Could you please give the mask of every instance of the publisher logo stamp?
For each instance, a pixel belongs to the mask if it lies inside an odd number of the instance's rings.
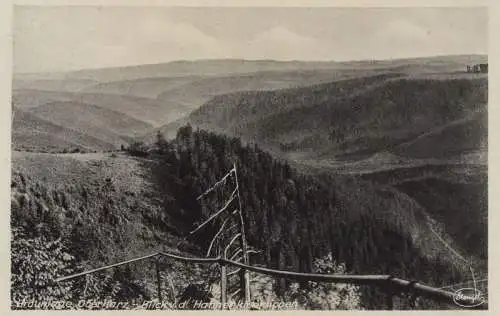
[[[464,288],[456,290],[453,299],[456,304],[462,307],[471,308],[479,306],[485,303],[485,298],[482,292],[475,288]]]

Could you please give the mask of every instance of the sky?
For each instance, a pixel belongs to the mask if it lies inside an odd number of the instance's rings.
[[[488,54],[488,13],[486,8],[445,8],[410,8],[406,7],[392,8],[310,8],[298,7],[292,8],[278,7],[274,8],[182,7],[80,7],[76,6],[56,7],[14,6],[13,37],[14,73],[61,71],[157,63],[182,60],[230,58],[253,59],[340,61],[370,59],[383,59],[458,54]]]

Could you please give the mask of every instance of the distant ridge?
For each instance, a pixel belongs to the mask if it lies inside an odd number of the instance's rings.
[[[229,59],[181,60],[166,63],[97,69],[87,69],[62,73],[23,75],[15,77],[13,83],[13,102],[16,107],[30,110],[57,125],[75,128],[72,121],[75,109],[100,121],[103,116],[135,119],[134,123],[112,127],[112,124],[99,124],[97,129],[90,129],[93,136],[119,146],[124,141],[128,143],[131,137],[154,136],[158,127],[165,132],[175,132],[179,122],[187,122],[186,117],[193,111],[190,120],[201,127],[221,128],[233,135],[262,141],[291,153],[320,149],[322,155],[350,151],[375,151],[389,143],[405,141],[414,133],[389,131],[402,114],[400,109],[411,104],[400,98],[398,93],[411,94],[413,89],[430,88],[426,93],[417,93],[411,98],[416,102],[425,97],[429,104],[442,99],[442,94],[452,88],[458,103],[462,92],[469,95],[474,86],[485,86],[476,80],[487,81],[487,74],[466,73],[467,65],[487,62],[486,55],[446,55],[387,60],[333,61],[292,61]],[[358,116],[363,123],[358,126],[358,136],[343,133],[350,128],[342,117]],[[47,103],[67,102],[55,120],[51,113],[41,115]],[[405,87],[389,85],[394,76],[417,80]],[[423,128],[425,120],[418,122],[417,134],[439,126],[439,122]],[[79,132],[87,132],[89,122],[79,122]],[[92,104],[115,112],[104,111],[82,104]],[[229,105],[224,113],[216,109],[223,104]],[[274,107],[273,97],[278,97],[280,108]],[[206,126],[210,120],[219,122],[218,126]],[[373,122],[367,113],[371,113],[379,118]],[[378,111],[368,105],[379,102]],[[434,98],[427,99],[426,94],[436,94]],[[371,83],[368,77],[381,79]],[[486,103],[482,98],[476,98],[479,103]],[[311,117],[306,120],[296,118],[305,116]],[[370,132],[369,126],[379,126]],[[261,98],[263,102],[255,102],[255,98]],[[99,111],[107,114],[95,115]],[[438,85],[441,92],[434,89]],[[428,84],[431,79],[437,82]],[[338,124],[335,118],[342,120]]]
[[[477,109],[477,105],[487,103],[487,79],[483,77],[464,78],[459,75],[449,74],[440,79],[430,79],[425,76],[402,76],[394,73],[363,77],[304,87],[272,91],[251,91],[218,95],[190,114],[186,119],[166,125],[160,130],[170,137],[180,124],[190,122],[195,127],[238,137],[281,152],[286,156],[305,153],[308,158],[362,159],[379,151],[389,150],[422,134],[446,125],[453,121],[466,118]],[[446,129],[440,135],[452,141],[449,150],[455,154],[478,149],[480,133],[476,126],[484,120],[478,119]],[[427,137],[407,148],[406,152],[414,156],[414,148],[421,146],[439,147],[439,137]],[[439,151],[427,152],[430,158]],[[153,132],[148,139],[153,140]]]
[[[487,55],[472,54],[468,55],[454,55],[428,56],[405,58],[370,60],[361,60],[339,61],[335,60],[327,61],[289,60],[255,59],[257,60],[237,59],[214,59],[180,60],[165,62],[111,67],[79,69],[64,72],[60,71],[44,73],[20,73],[14,74],[14,78],[21,79],[40,79],[38,78],[94,80],[101,81],[126,80],[167,76],[180,76],[201,74],[206,75],[214,75],[244,73],[271,70],[332,69],[341,68],[349,65],[370,64],[385,64],[389,63],[394,64],[427,60],[439,60],[443,59],[450,60],[470,60],[482,62],[487,60]],[[232,69],[223,69],[231,65]]]

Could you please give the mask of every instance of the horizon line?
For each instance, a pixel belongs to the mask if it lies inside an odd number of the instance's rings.
[[[178,63],[190,63],[203,62],[226,61],[255,62],[295,63],[334,63],[338,64],[360,62],[376,62],[383,61],[385,62],[403,60],[448,57],[469,56],[483,56],[488,57],[488,53],[464,53],[460,54],[449,54],[429,55],[402,57],[393,58],[363,59],[341,60],[324,60],[278,59],[265,59],[227,58],[204,58],[184,60],[182,59],[160,62],[137,64],[133,64],[117,66],[107,66],[95,68],[83,68],[63,70],[59,70],[35,72],[12,72],[13,75],[29,75],[52,74],[62,74],[85,71],[110,70],[124,68],[131,68],[145,66],[164,65]]]

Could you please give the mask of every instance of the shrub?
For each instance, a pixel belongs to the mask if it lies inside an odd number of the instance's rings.
[[[307,284],[301,286],[297,283],[291,283],[282,297],[278,297],[272,289],[275,281],[272,277],[264,275],[252,276],[252,301],[257,303],[261,306],[270,306],[269,303],[278,302],[295,303],[286,306],[295,306],[299,309],[310,310],[352,310],[361,309],[361,294],[358,286],[347,284],[339,284],[320,282],[307,282]],[[337,264],[332,258],[332,254],[326,256],[315,260],[313,265],[314,273],[327,274],[346,274],[346,268],[344,264]]]
[[[20,302],[28,302],[33,301],[38,304],[41,304],[56,300],[70,300],[71,296],[72,282],[66,282],[61,284],[54,282],[57,277],[74,273],[75,269],[74,257],[66,252],[65,248],[60,239],[54,240],[50,240],[45,237],[27,238],[21,228],[12,228],[11,252],[12,256],[11,277],[11,296],[13,309],[47,309],[51,306],[21,306]]]
[[[309,288],[300,288],[296,283],[291,286],[287,294],[290,297],[301,295],[302,299],[298,303],[305,309],[338,310],[352,310],[361,309],[361,294],[358,286],[348,284],[334,283],[327,283],[309,282]],[[314,272],[324,274],[346,274],[346,268],[345,264],[337,264],[330,253],[327,256],[314,260]]]
[[[131,155],[140,157],[144,157],[148,156],[148,150],[146,146],[145,146],[143,142],[138,141],[133,143],[129,146],[128,151]]]
[[[321,282],[308,282],[304,285],[300,285],[295,282],[289,285],[283,295],[277,295],[276,290],[278,279],[267,275],[251,272],[250,275],[251,283],[250,287],[252,302],[251,308],[264,310],[272,308],[272,306],[280,306],[286,309],[317,310],[357,310],[361,309],[361,293],[358,286],[347,284],[337,284]],[[332,255],[330,254],[322,258],[315,260],[313,265],[314,273],[327,274],[346,274],[346,268],[344,264],[338,264],[332,259]],[[212,294],[216,299],[220,298],[220,285],[216,282],[212,287]],[[229,297],[227,302],[229,306],[237,303],[234,298]]]

